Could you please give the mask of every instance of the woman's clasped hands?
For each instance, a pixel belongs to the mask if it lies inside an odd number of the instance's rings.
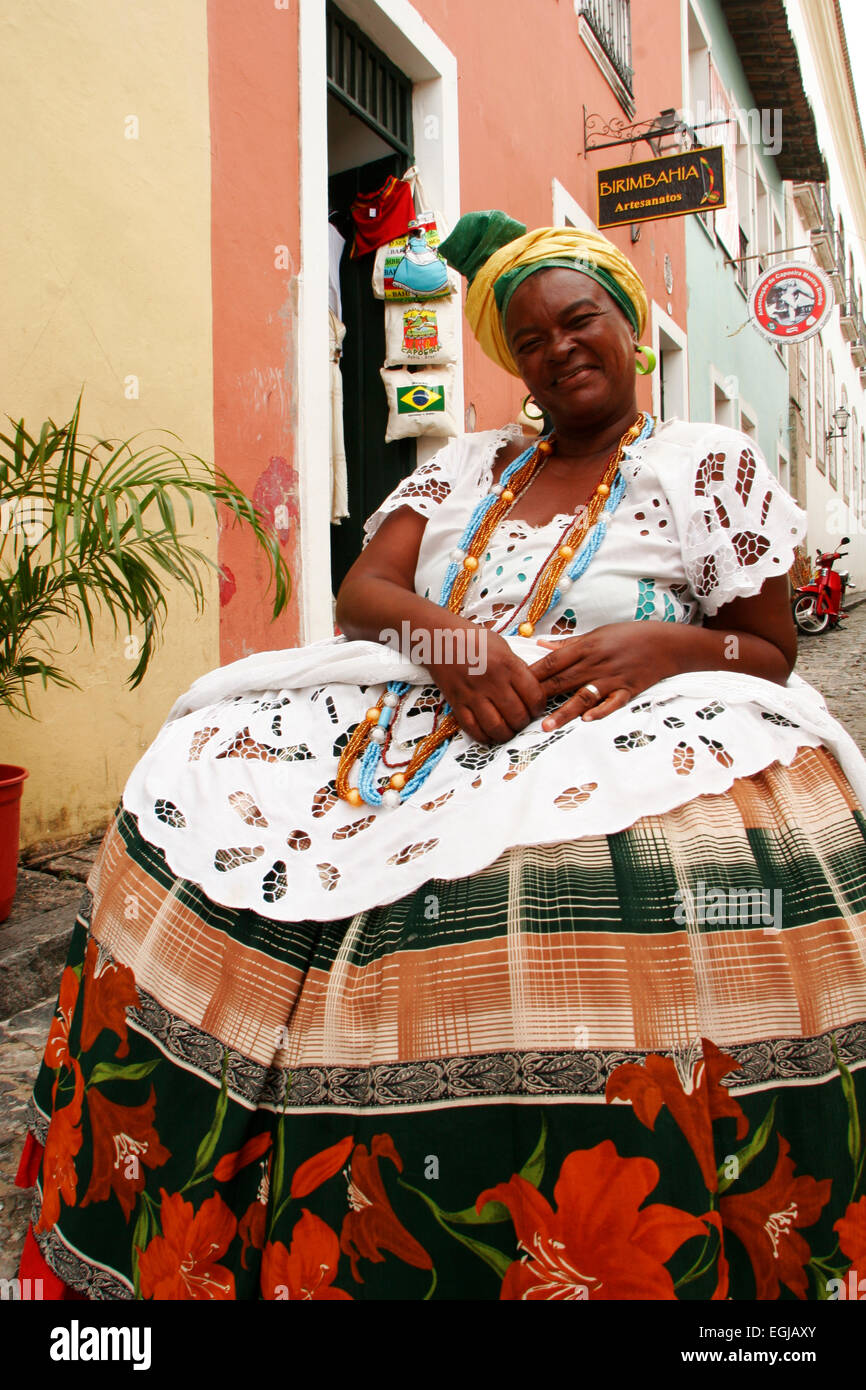
[[[670,626],[654,622],[631,621],[603,626],[581,636],[556,639],[539,639],[539,645],[551,648],[549,654],[528,668],[541,683],[548,697],[564,692],[570,695],[541,725],[549,732],[578,717],[586,721],[603,718],[626,705],[639,694],[677,671],[677,664],[673,657]]]
[[[541,723],[547,733],[579,717],[587,721],[607,716],[677,669],[659,623],[627,622],[604,626],[582,636],[538,639],[538,645],[551,649],[546,656],[529,665],[516,655],[501,635],[485,630],[485,664],[474,666],[467,662],[428,663],[431,675],[446,698],[460,727],[473,739],[483,743],[502,743],[543,715],[550,697],[564,693],[569,697]]]

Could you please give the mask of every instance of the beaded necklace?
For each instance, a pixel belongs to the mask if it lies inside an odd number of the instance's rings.
[[[398,707],[412,685],[406,681],[391,681],[375,706],[369,707],[340,757],[336,780],[337,793],[351,805],[396,806],[421,786],[444,755],[448,742],[460,727],[445,700],[430,733],[420,740],[403,771],[392,773],[387,790],[379,791],[375,782]],[[654,428],[653,417],[642,414],[623,435],[587,505],[568,522],[562,538],[543,562],[525,597],[506,621],[513,624],[516,614],[528,603],[527,618],[509,629],[508,635],[532,636],[537,623],[558,603],[574,582],[583,575],[604,539],[610,519],[623,497],[626,485],[619,467],[626,448],[649,438]],[[555,449],[553,431],[523,452],[504,471],[500,480],[475,505],[457,546],[450,554],[438,604],[458,615],[489,539]],[[357,787],[349,787],[349,772],[360,755]]]

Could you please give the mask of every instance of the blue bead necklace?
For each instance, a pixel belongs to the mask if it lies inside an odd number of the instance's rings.
[[[354,804],[366,803],[373,806],[395,806],[419,789],[444,755],[453,734],[441,742],[410,777],[404,779],[400,773],[391,778],[392,786],[381,792],[375,783],[388,731],[402,699],[413,688],[408,681],[390,681],[379,706],[368,712],[369,739],[360,760],[357,789],[343,794]],[[445,571],[439,599],[440,607],[449,608],[457,579],[468,567],[465,562],[488,512],[499,503],[511,480],[534,457],[549,455],[553,448],[552,432],[525,450],[505,468],[499,482],[476,503]],[[625,495],[626,482],[618,467],[602,511],[571,562],[561,575],[544,610],[534,618],[536,623],[558,605],[573,583],[583,575],[604,541],[611,518]],[[640,430],[630,447],[635,447],[651,437],[655,423],[651,416],[645,415]],[[348,766],[355,756],[347,747],[341,761],[337,784],[345,783]],[[532,630],[534,622],[510,626],[507,635],[519,635],[522,625]],[[509,505],[514,503],[537,474],[534,470]],[[532,592],[553,556],[546,560],[531,588]],[[440,711],[443,721],[452,712],[447,700]]]

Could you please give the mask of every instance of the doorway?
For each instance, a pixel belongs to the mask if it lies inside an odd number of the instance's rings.
[[[356,196],[378,191],[390,176],[400,177],[412,163],[412,84],[371,41],[334,6],[328,5],[328,219],[346,241],[339,263],[341,320],[345,327],[340,363],[342,382],[348,516],[331,525],[331,578],[333,595],[361,550],[364,520],[417,464],[414,438],[385,443],[388,409],[380,371],[385,359],[385,304],[372,293],[373,253],[354,259],[350,256],[355,229],[349,209]]]

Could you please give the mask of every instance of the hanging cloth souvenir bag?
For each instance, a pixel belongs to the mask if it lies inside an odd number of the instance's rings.
[[[373,274],[373,289],[377,297],[390,301],[406,301],[448,298],[456,291],[447,265],[436,249],[443,238],[436,213],[428,212],[414,218],[405,236],[397,237],[377,251]]]
[[[380,373],[384,382],[388,404],[388,423],[385,439],[388,443],[401,438],[425,436],[454,437],[458,432],[454,406],[456,374],[454,366],[446,365],[420,371],[382,368]]]
[[[455,293],[457,286],[447,265],[438,252],[438,247],[448,230],[440,214],[430,211],[414,165],[403,175],[403,182],[413,191],[416,213],[404,234],[393,236],[387,245],[380,245],[375,258],[373,274],[373,289],[376,297],[396,301],[419,301],[447,298]]]
[[[457,358],[458,324],[457,319],[458,305],[455,298],[422,301],[385,303],[386,366],[419,365],[427,366],[455,362]]]

